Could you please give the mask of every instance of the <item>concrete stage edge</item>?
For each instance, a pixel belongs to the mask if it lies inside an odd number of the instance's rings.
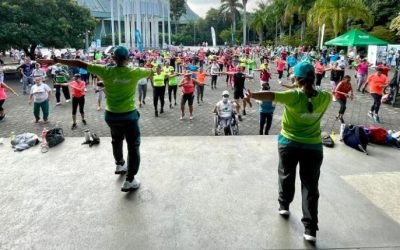
[[[0,148],[1,163],[0,172],[0,226],[0,249],[295,249],[314,248],[302,239],[303,231],[299,179],[296,184],[296,195],[291,207],[291,216],[287,221],[277,214],[277,172],[278,156],[275,136],[242,136],[234,137],[142,137],[141,156],[141,166],[138,177],[143,183],[138,191],[126,194],[119,190],[124,179],[115,175],[110,138],[101,138],[101,145],[90,148],[86,145],[80,145],[84,138],[66,138],[65,142],[43,154],[38,146],[21,153],[13,152],[6,138]],[[332,149],[325,148],[320,181],[319,226],[317,248],[337,248],[400,249],[400,150],[370,144],[368,156],[339,143]]]

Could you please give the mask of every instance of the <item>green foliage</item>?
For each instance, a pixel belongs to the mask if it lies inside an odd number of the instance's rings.
[[[112,44],[112,35],[111,33],[101,37],[101,40],[102,46],[106,47],[107,46],[111,46]],[[118,41],[119,33],[115,33],[114,36],[115,41]],[[121,40],[124,41],[125,41],[125,33],[121,33]]]
[[[396,34],[400,36],[400,12],[399,14],[396,18],[395,17],[392,21],[390,25],[390,30],[399,32]]]
[[[385,26],[389,24],[391,20],[395,18],[400,10],[399,0],[364,0],[365,4],[370,8],[373,13],[375,20],[374,25],[377,26]]]
[[[396,33],[392,31],[391,31],[385,26],[377,26],[373,28],[373,30],[369,33],[383,40],[393,44],[398,42],[398,37],[396,37]]]
[[[364,22],[367,26],[372,26],[374,21],[372,13],[370,9],[366,6],[362,0],[317,0],[314,5],[312,9],[308,12],[308,23],[312,25],[317,26],[321,25],[325,23],[328,27],[332,27],[336,35],[338,35],[345,31],[346,24],[350,20],[360,20]]]
[[[170,0],[170,16],[173,21],[175,25],[175,33],[177,33],[178,21],[181,17],[182,15],[186,14],[186,1],[184,0]]]
[[[0,4],[0,31],[0,43],[3,48],[8,48],[12,47],[16,48],[23,49],[27,55],[32,57],[36,47],[40,44],[46,47],[54,47],[58,48],[67,47],[82,48],[86,30],[94,30],[95,24],[95,19],[90,15],[90,11],[83,7],[79,6],[75,0],[2,0]]]

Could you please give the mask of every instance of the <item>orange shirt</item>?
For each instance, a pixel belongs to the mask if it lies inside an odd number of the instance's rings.
[[[196,78],[195,78],[198,82],[199,80],[200,85],[204,85],[205,83],[205,78],[207,75],[205,73],[195,72]]]
[[[375,74],[369,75],[367,81],[370,87],[370,93],[374,93],[376,94],[383,95],[383,90],[385,86],[388,82],[387,78],[388,77],[383,74],[382,74],[379,76],[376,72]]]
[[[83,89],[82,91],[80,90],[74,89],[76,88],[71,88],[72,96],[75,97],[81,97],[85,95],[85,91]],[[80,83],[76,82],[77,81],[73,81],[69,84],[77,88],[85,88],[86,85],[84,81],[80,81]]]

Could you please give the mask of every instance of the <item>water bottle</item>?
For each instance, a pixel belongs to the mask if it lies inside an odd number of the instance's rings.
[[[89,129],[85,130],[84,129],[85,142],[90,142],[91,138],[91,133]]]
[[[16,136],[14,131],[13,130],[10,134],[10,139],[11,145],[14,140],[15,140]]]
[[[332,131],[331,135],[330,135],[333,141],[336,141],[336,135],[334,131]]]

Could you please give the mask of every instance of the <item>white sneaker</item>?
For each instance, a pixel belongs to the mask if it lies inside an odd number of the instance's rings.
[[[68,99],[64,102],[69,103],[70,101],[70,99]]]
[[[61,105],[61,103],[59,102],[57,102],[56,105],[57,106]]]
[[[184,116],[180,116],[180,120],[183,120],[184,118]]]
[[[133,191],[139,188],[141,183],[140,182],[138,179],[135,179],[131,182],[130,182],[126,180],[125,181],[122,186],[121,189],[122,192],[126,192]]]
[[[122,174],[122,175],[126,173],[127,171],[127,167],[126,163],[123,165],[116,165],[115,175],[116,174]]]
[[[193,120],[193,116],[189,116],[191,117],[188,119]]]

